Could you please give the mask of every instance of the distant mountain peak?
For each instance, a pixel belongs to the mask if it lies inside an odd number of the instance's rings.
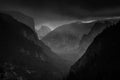
[[[50,32],[51,32],[51,30],[48,26],[42,25],[40,29],[37,31],[39,39],[43,38],[45,36]]]

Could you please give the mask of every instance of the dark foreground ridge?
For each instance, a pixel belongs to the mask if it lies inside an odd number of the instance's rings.
[[[118,80],[120,79],[119,75],[120,71],[120,41],[119,35],[120,37],[120,21],[115,25],[116,24],[112,25],[108,25],[110,24],[107,22],[108,26],[105,30],[96,37],[93,42],[88,48],[86,52],[71,68],[69,76],[68,75],[67,80]]]
[[[0,47],[1,45],[0,52],[0,80],[59,80],[61,77],[60,69],[59,69],[52,64],[58,63],[57,60],[53,61],[54,59],[52,58],[56,57],[58,59],[50,50],[47,46],[43,45],[45,44],[39,40],[35,32],[30,28],[24,24],[21,23],[16,20],[12,17],[6,14],[0,13]],[[45,52],[49,52],[49,56],[48,53]],[[59,59],[58,61],[60,61]]]

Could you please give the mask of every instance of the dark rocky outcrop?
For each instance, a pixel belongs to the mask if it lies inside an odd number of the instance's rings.
[[[71,68],[69,76],[68,75],[67,80],[118,80],[120,79],[119,75],[120,71],[120,41],[119,35],[120,37],[120,21],[116,24],[112,25],[110,21],[104,21],[104,23],[107,27],[108,28],[104,29],[102,33],[101,33],[96,37],[95,38],[91,45],[90,45],[85,53]]]
[[[62,63],[62,60],[49,49],[42,41],[38,40],[38,38],[35,32],[30,28],[26,25],[20,22],[19,22],[12,17],[6,14],[0,13],[0,80],[61,80],[61,77],[66,68],[64,64],[64,60]]]

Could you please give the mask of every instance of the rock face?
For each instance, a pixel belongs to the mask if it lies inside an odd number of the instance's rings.
[[[119,39],[120,31],[120,21],[115,25],[110,25],[109,21],[107,22],[106,20],[105,25],[106,23],[109,24],[105,26],[108,26],[105,30],[96,37],[93,42],[88,48],[84,55],[71,67],[70,73],[68,77],[67,76],[67,80],[113,80],[117,79],[119,80],[120,78],[118,75],[119,72],[120,74],[120,46],[119,48],[120,44],[120,37]]]
[[[41,27],[37,32],[39,39],[41,39],[48,34],[51,30],[48,26],[41,26]]]
[[[83,35],[80,41],[79,45],[82,46],[80,52],[81,50],[84,54],[85,52],[89,46],[93,41],[95,37],[103,31],[107,26],[106,27],[107,24],[100,22],[102,21],[98,21],[94,23],[93,24],[92,22],[93,26],[89,32],[89,33]]]
[[[64,61],[63,61],[46,46],[42,41],[38,40],[38,38],[35,32],[30,28],[24,24],[19,22],[12,17],[6,14],[0,13],[0,47],[1,45],[0,52],[0,80],[61,80],[62,77],[64,72],[65,72],[66,68]]]

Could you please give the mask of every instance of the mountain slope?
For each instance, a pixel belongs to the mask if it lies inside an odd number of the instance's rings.
[[[19,22],[12,17],[6,14],[0,13],[0,34],[1,38],[0,41],[1,47],[0,52],[0,80],[7,80],[5,79],[14,80],[51,80],[61,80],[62,77],[64,72],[66,71],[66,66],[61,59],[50,50],[42,41],[38,40],[38,38],[35,32],[30,28],[24,24],[20,22]]]
[[[120,41],[119,35],[120,33],[120,20],[116,25],[112,25],[110,21],[105,21],[105,25],[106,23],[109,24],[105,26],[108,26],[105,30],[96,37],[93,42],[88,48],[84,55],[71,67],[70,73],[67,79],[68,80],[111,80],[120,79],[118,74],[120,71],[120,57],[119,59],[120,53],[119,55],[120,51],[120,47],[119,49]]]

